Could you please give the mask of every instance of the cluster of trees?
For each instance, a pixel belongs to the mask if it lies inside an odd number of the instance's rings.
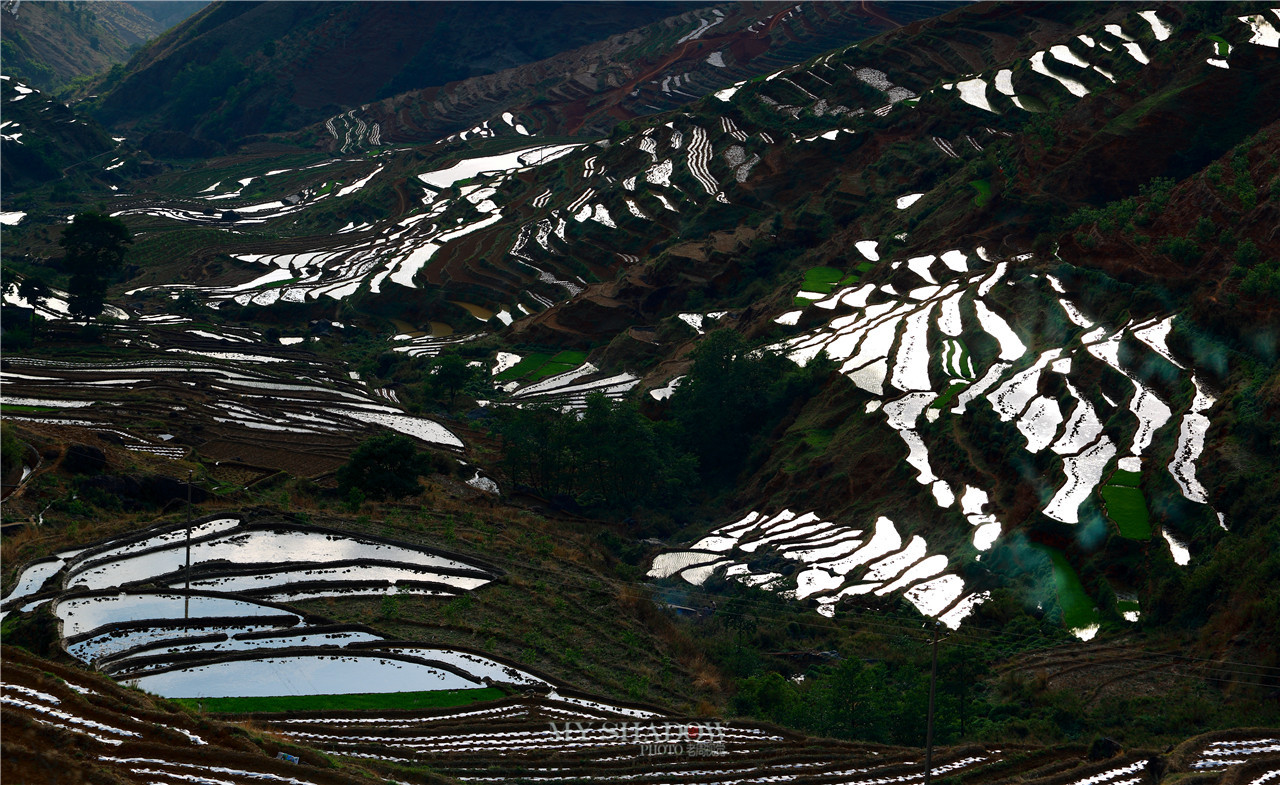
[[[132,242],[129,230],[122,220],[99,212],[90,212],[76,214],[59,242],[64,251],[63,266],[70,275],[68,286],[70,312],[76,318],[90,318],[98,316],[102,312],[108,283],[122,268],[127,244]]]
[[[583,412],[565,412],[551,405],[499,408],[494,414],[494,430],[502,445],[502,466],[511,480],[550,498],[562,498],[588,508],[627,512],[658,504],[678,503],[697,493],[713,494],[729,487],[745,471],[756,467],[768,456],[770,435],[791,409],[819,391],[835,365],[821,355],[801,369],[777,351],[753,347],[734,330],[712,332],[692,354],[694,363],[671,399],[667,420],[649,419],[634,401],[614,402],[600,393],[588,398]],[[361,445],[338,473],[340,492],[351,498],[399,498],[419,492],[418,477],[437,467],[406,437],[386,433]],[[451,399],[473,379],[475,371],[461,355],[446,355],[426,363],[421,380],[437,394]]]
[[[801,369],[777,351],[752,347],[738,332],[723,330],[711,334],[692,354],[693,364],[671,399],[668,419],[657,423],[644,416],[634,403],[613,404],[601,395],[590,398],[581,417],[548,406],[499,410],[495,429],[502,442],[505,470],[512,479],[548,496],[569,496],[585,506],[627,510],[682,498],[696,489],[712,494],[731,484],[743,471],[759,463],[767,453],[769,435],[793,405],[817,392],[835,366],[824,358],[817,358]]]
[[[848,658],[837,665],[811,671],[800,684],[774,672],[759,673],[738,682],[738,691],[731,703],[733,713],[761,718],[789,727],[798,728],[817,735],[890,744],[924,746],[930,673],[927,661],[866,661]],[[940,658],[936,707],[935,740],[944,745],[975,736],[990,723],[991,707],[983,695],[975,695],[972,685],[979,664],[952,650]]]
[[[76,215],[59,242],[64,250],[63,267],[70,275],[68,284],[69,308],[72,316],[78,319],[88,319],[98,316],[103,311],[107,285],[123,266],[125,247],[131,241],[128,229],[122,221],[100,213],[90,212]],[[54,292],[40,273],[31,273],[24,276],[17,284],[17,294],[33,307],[40,307]],[[6,342],[17,348],[22,348],[30,344],[35,323],[21,323],[5,315]],[[13,285],[7,278],[3,286]]]
[[[1141,227],[1149,226],[1162,213],[1168,202],[1175,183],[1172,178],[1157,177],[1140,187],[1138,196],[1132,196],[1110,202],[1098,208],[1081,207],[1066,220],[1067,229],[1082,230],[1094,225],[1102,235],[1114,235],[1118,233],[1133,234]],[[1076,233],[1076,240],[1086,247],[1092,247],[1095,243],[1085,231]]]
[[[433,357],[412,357],[402,352],[384,351],[360,364],[361,376],[372,377],[393,383],[399,387],[412,411],[431,405],[446,405],[452,409],[459,394],[467,390],[479,395],[479,388],[475,386],[483,376],[480,369],[472,364],[468,354],[448,353]]]
[[[504,469],[513,481],[533,488],[548,497],[569,497],[582,505],[624,508],[678,498],[692,484],[695,477],[693,456],[683,450],[670,423],[655,423],[644,416],[634,402],[613,403],[601,393],[589,397],[582,418],[547,405],[519,409],[514,407],[499,409],[497,429],[502,439]]]
[[[419,450],[415,441],[410,437],[397,433],[384,432],[362,443],[352,454],[348,462],[339,468],[336,477],[340,493],[356,508],[366,499],[382,500],[398,499],[417,494],[421,489],[418,478],[424,475],[449,471],[454,464],[449,457]]]

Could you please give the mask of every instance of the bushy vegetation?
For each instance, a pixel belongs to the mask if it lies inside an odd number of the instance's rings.
[[[834,365],[823,355],[813,359],[801,369],[783,355],[771,349],[753,347],[736,331],[722,330],[710,334],[692,354],[693,365],[671,399],[670,416],[677,427],[680,442],[686,450],[697,457],[700,474],[704,482],[719,486],[730,482],[749,466],[758,463],[769,443],[768,436],[793,404],[814,394],[826,380]]]
[[[1095,208],[1085,207],[1078,210],[1067,219],[1066,227],[1071,230],[1080,230],[1093,226],[1103,235],[1133,234],[1138,228],[1149,226],[1161,214],[1168,202],[1175,182],[1172,178],[1158,177],[1139,187],[1139,194],[1110,202]],[[1078,231],[1076,240],[1090,248],[1088,235]]]
[[[337,470],[338,489],[345,497],[361,501],[366,498],[378,500],[401,498],[417,494],[420,490],[418,478],[427,468],[423,455],[417,448],[413,439],[399,433],[385,432],[364,441],[352,454],[350,460]]]
[[[600,394],[589,397],[582,417],[549,406],[505,407],[497,412],[495,430],[502,440],[504,466],[510,478],[547,496],[567,496],[591,508],[628,509],[684,498],[695,489],[711,494],[729,485],[745,469],[763,459],[773,429],[795,401],[813,394],[826,379],[832,364],[819,357],[801,369],[774,350],[753,347],[736,331],[722,330],[709,335],[692,354],[693,364],[671,399],[669,420],[657,423],[642,415],[634,402],[614,404]]]
[[[70,312],[81,319],[95,317],[102,312],[107,285],[123,264],[126,245],[132,242],[129,230],[122,220],[97,212],[91,211],[75,215],[71,224],[63,233],[60,243],[65,253],[63,265],[71,275],[68,287]]]
[[[504,407],[498,411],[496,428],[502,439],[504,468],[513,481],[532,487],[547,497],[565,496],[587,506],[622,510],[677,499],[692,485],[694,475],[692,458],[681,450],[669,425],[650,421],[632,401],[615,405],[600,393],[587,398],[586,410],[581,418],[547,405],[522,408]]]
[[[12,427],[7,423],[2,423],[0,427],[0,470],[6,475],[23,463],[23,447],[21,442],[17,437]]]

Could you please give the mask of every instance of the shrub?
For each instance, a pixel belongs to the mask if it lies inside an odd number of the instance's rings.
[[[1253,240],[1245,239],[1240,242],[1236,248],[1235,257],[1236,263],[1244,267],[1249,268],[1253,267],[1258,261],[1260,257],[1260,252]]]
[[[337,479],[340,492],[352,499],[351,492],[355,490],[372,499],[401,498],[415,494],[419,491],[418,472],[421,462],[419,452],[414,441],[406,435],[387,433],[373,437],[361,444],[352,454],[351,459],[338,470]]]
[[[1179,263],[1185,265],[1199,261],[1202,256],[1202,252],[1196,243],[1184,237],[1168,236],[1163,239],[1158,247],[1160,251]]]

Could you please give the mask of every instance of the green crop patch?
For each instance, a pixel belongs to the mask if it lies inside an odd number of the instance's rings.
[[[1080,629],[1099,623],[1094,601],[1087,594],[1076,572],[1061,551],[1047,546],[1035,545],[1035,547],[1048,555],[1052,563],[1055,586],[1065,625],[1068,629]]]
[[[586,352],[577,350],[565,350],[558,353],[551,358],[551,362],[570,364],[575,366],[580,365],[586,361]]]
[[[278,288],[281,287],[296,283],[302,279],[294,277],[264,284],[261,288],[266,289]]]
[[[528,379],[531,381],[538,381],[553,376],[573,370],[578,365],[565,363],[549,362],[529,374]]]
[[[1139,487],[1141,476],[1139,472],[1133,472],[1120,469],[1117,469],[1113,474],[1108,485],[1118,486]]]
[[[539,368],[551,359],[549,355],[541,353],[533,353],[524,357],[514,366],[496,375],[495,379],[501,381],[510,381],[520,379]]]
[[[1116,523],[1122,537],[1137,540],[1148,540],[1151,536],[1148,510],[1141,490],[1135,487],[1112,485],[1101,487],[1100,492],[1105,502],[1108,517]]]
[[[858,273],[865,273],[871,271],[874,267],[873,263],[869,261],[863,261],[856,266],[855,269]]]
[[[183,698],[175,701],[190,708],[213,713],[275,713],[309,711],[414,710],[451,707],[501,699],[506,695],[501,689],[493,687],[465,690],[447,690],[389,693],[364,693],[325,695],[207,698],[199,699]]]
[[[544,353],[533,353],[521,359],[516,365],[497,375],[495,379],[499,381],[510,381],[524,379],[536,381],[572,370],[585,362],[586,353],[578,350],[564,350],[551,357]]]
[[[835,268],[823,266],[817,266],[806,271],[804,280],[801,286],[802,291],[824,294],[830,294],[844,277],[844,273]]]
[[[991,200],[992,194],[991,183],[987,180],[976,180],[969,183],[977,192],[973,198],[974,204],[979,207],[983,207]]]
[[[938,410],[944,409],[959,392],[969,385],[963,382],[953,381],[943,393],[930,404],[930,407]]]

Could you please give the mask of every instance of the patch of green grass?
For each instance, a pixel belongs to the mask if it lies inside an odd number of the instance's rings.
[[[575,350],[564,350],[551,357],[544,353],[533,353],[523,358],[515,366],[494,377],[500,381],[508,381],[524,379],[536,381],[571,370],[583,364],[586,359],[586,352]]]
[[[5,403],[0,409],[5,412],[10,413],[16,412],[41,413],[56,412],[60,410],[59,408],[42,406],[28,405],[19,405]]]
[[[1101,488],[1100,492],[1105,502],[1108,517],[1116,523],[1122,537],[1138,540],[1148,540],[1151,536],[1148,512],[1142,492],[1136,487],[1109,485]]]
[[[836,268],[824,266],[817,266],[806,271],[804,280],[801,286],[802,291],[824,294],[830,294],[844,277],[844,273]]]
[[[966,383],[953,381],[947,389],[937,398],[930,404],[930,408],[940,409],[944,409],[959,392],[969,385]]]
[[[1226,57],[1229,53],[1231,47],[1228,41],[1220,36],[1212,35],[1206,35],[1205,37],[1216,44],[1216,48],[1215,50],[1218,57]]]
[[[973,199],[974,204],[979,207],[985,206],[990,200],[992,196],[992,190],[990,182],[984,179],[982,180],[976,180],[969,183],[977,192]]]
[[[549,355],[541,353],[532,353],[522,358],[517,364],[495,376],[496,381],[510,381],[519,379],[539,368],[551,359]]]
[[[268,283],[259,288],[266,289],[277,288],[292,284],[297,282],[302,279],[296,278],[290,278],[282,280]]]
[[[1116,600],[1116,608],[1117,612],[1134,611],[1140,611],[1140,605],[1138,601],[1132,600]]]
[[[828,429],[814,429],[806,430],[802,438],[806,445],[819,453],[824,452],[834,436],[834,430]]]
[[[854,269],[860,273],[865,273],[871,271],[874,267],[873,263],[869,261],[863,261],[856,266]]]
[[[529,381],[538,381],[553,376],[570,371],[577,367],[577,364],[573,364],[552,362],[548,362],[528,375]]]
[[[447,690],[389,693],[364,693],[329,695],[179,699],[175,701],[190,708],[213,713],[264,713],[335,710],[340,711],[365,710],[415,710],[450,707],[500,699],[506,696],[501,689],[493,687],[465,690]]]
[[[586,352],[578,350],[564,350],[553,356],[550,361],[558,363],[569,364],[576,366],[580,365],[586,361]]]
[[[1076,572],[1061,551],[1047,546],[1038,545],[1034,546],[1048,555],[1052,562],[1054,579],[1059,604],[1062,609],[1064,625],[1069,629],[1077,629],[1093,625],[1099,621],[1095,603],[1085,591]]]
[[[1108,485],[1133,487],[1135,488],[1139,486],[1141,476],[1139,472],[1133,472],[1117,469],[1113,474]]]
[[[800,470],[812,459],[825,453],[828,446],[834,437],[835,431],[831,429],[811,428],[789,434],[793,439],[798,436],[805,449],[793,460],[788,462],[784,467],[785,471],[792,473]]]
[[[796,296],[798,297],[793,298],[793,305],[798,308],[804,308],[817,301],[816,299],[812,299]]]

